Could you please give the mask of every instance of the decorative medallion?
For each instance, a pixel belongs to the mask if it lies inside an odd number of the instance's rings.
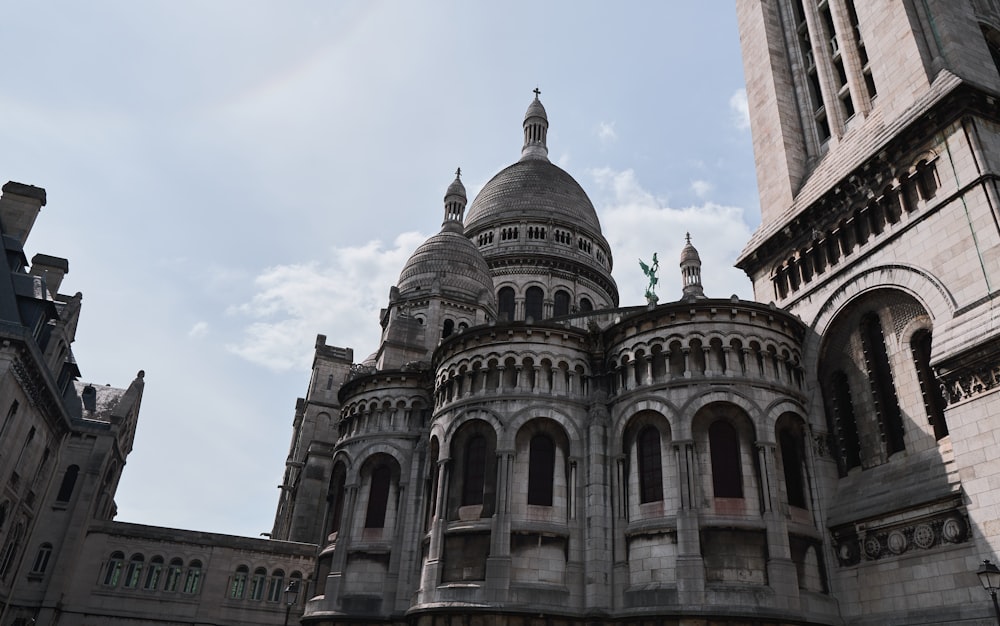
[[[901,554],[906,550],[907,544],[907,540],[904,534],[898,530],[894,530],[888,534],[886,543],[889,549],[892,553],[897,555]]]
[[[867,556],[871,559],[877,559],[880,555],[882,551],[881,544],[875,536],[868,536],[864,541],[864,549]]]
[[[935,533],[929,524],[918,524],[913,531],[913,540],[916,546],[922,549],[930,548],[934,543],[935,537]]]
[[[950,517],[943,523],[941,531],[943,538],[950,543],[960,543],[965,541],[967,537],[967,526],[964,520],[956,517]]]

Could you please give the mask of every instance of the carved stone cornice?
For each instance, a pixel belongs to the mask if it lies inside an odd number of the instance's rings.
[[[889,559],[917,551],[928,550],[942,546],[965,543],[970,539],[970,524],[964,511],[953,509],[914,519],[893,523],[866,522],[843,525],[831,529],[834,549],[840,567],[852,567],[864,561],[870,562]]]

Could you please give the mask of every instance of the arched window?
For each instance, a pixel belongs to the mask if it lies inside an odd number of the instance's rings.
[[[845,476],[848,469],[861,465],[860,450],[860,443],[849,381],[846,374],[842,371],[835,371],[831,378],[831,402],[833,410],[834,425],[840,450],[842,472]]]
[[[273,571],[268,587],[267,600],[269,602],[280,602],[284,587],[284,573],[282,569],[278,569]]]
[[[183,566],[182,560],[178,558],[174,558],[170,562],[167,572],[167,575],[164,590],[170,592],[175,592],[178,590]]]
[[[265,589],[267,577],[267,571],[263,568],[256,568],[252,577],[250,587],[250,599],[256,601],[262,600]]]
[[[164,561],[163,557],[159,556],[156,556],[151,559],[147,572],[145,581],[143,587],[145,590],[154,591],[158,588]]]
[[[902,416],[897,398],[891,370],[886,350],[881,322],[875,312],[869,312],[862,317],[860,325],[860,333],[866,366],[873,399],[875,413],[882,431],[887,454],[891,454],[905,450]]]
[[[944,414],[945,400],[930,365],[932,336],[930,330],[921,330],[913,335],[910,344],[914,365],[917,373],[923,401],[928,419],[934,430],[935,438],[939,440],[948,435],[948,429]]]
[[[566,315],[568,315],[570,311],[570,294],[564,290],[559,290],[555,292],[553,300],[553,315],[556,317]]]
[[[70,465],[65,471],[56,499],[57,502],[68,502],[72,495],[78,475],[79,469],[78,465]]]
[[[130,560],[126,572],[124,583],[124,588],[133,589],[138,588],[141,578],[141,574],[144,563],[144,556],[141,554],[134,554]]]
[[[187,594],[197,594],[199,591],[202,573],[202,565],[200,561],[196,560],[190,562],[185,579],[183,588],[183,592]]]
[[[241,565],[236,570],[231,582],[229,597],[232,599],[242,599],[244,595],[249,575],[249,568],[245,565]]]
[[[498,319],[501,321],[510,321],[514,320],[515,314],[515,293],[512,287],[504,287],[499,290],[497,298],[498,310]]]
[[[641,430],[636,440],[640,495],[640,503],[659,501],[663,500],[661,446],[661,440],[659,430],[650,424]]]
[[[43,543],[39,548],[31,569],[31,573],[36,574],[44,574],[46,570],[52,551],[53,546],[49,543]]]
[[[113,587],[117,586],[120,578],[124,560],[124,554],[121,552],[113,552],[107,563],[106,570],[103,582],[105,586]]]
[[[446,319],[444,322],[442,332],[442,338],[446,338],[450,336],[454,331],[454,321],[451,319]]]
[[[372,471],[366,515],[365,528],[384,528],[385,519],[391,480],[391,469],[386,465],[381,465]]]
[[[544,434],[537,434],[530,440],[529,449],[528,482],[527,505],[552,506],[553,500],[553,484],[555,464],[555,446],[552,438]]]
[[[738,434],[736,430],[727,420],[716,420],[709,428],[709,439],[714,491],[715,497],[726,498],[743,498],[742,472]]]
[[[536,286],[532,286],[527,289],[525,293],[525,315],[527,320],[539,321],[543,319],[543,307],[544,293],[542,289]]]
[[[462,506],[483,504],[483,496],[485,481],[486,457],[487,441],[483,435],[474,435],[468,441],[465,448],[465,459],[463,477]]]
[[[796,436],[791,430],[782,430],[779,434],[779,443],[788,505],[806,509],[806,488],[803,467],[803,454],[801,438]]]
[[[586,297],[583,297],[580,299],[580,303],[579,307],[581,312],[589,312],[593,310],[593,305],[590,299]]]
[[[339,532],[342,518],[345,493],[346,470],[342,463],[338,463],[334,470],[329,493],[329,497],[332,505],[329,534]]]

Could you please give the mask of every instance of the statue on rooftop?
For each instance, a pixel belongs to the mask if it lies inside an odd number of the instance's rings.
[[[658,270],[658,262],[657,255],[654,251],[651,264],[648,265],[640,259],[638,260],[643,272],[649,281],[645,294],[646,299],[650,304],[655,303],[658,299],[655,293],[655,288],[658,282],[656,274]]]

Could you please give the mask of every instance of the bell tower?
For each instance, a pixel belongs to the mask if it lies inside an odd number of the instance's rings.
[[[945,597],[980,593],[974,576],[927,580],[940,602],[908,594],[904,609],[885,600],[902,580],[923,578],[923,567],[933,562],[976,563],[1000,553],[1000,524],[994,508],[982,505],[990,492],[983,477],[1000,477],[1000,461],[981,459],[982,438],[1000,436],[1000,427],[991,426],[1000,387],[1000,361],[1000,108],[1000,4],[984,1],[738,0],[737,5],[763,222],[736,263],[753,280],[755,297],[799,315],[812,332],[802,359],[817,392],[808,401],[814,440],[827,442],[817,449],[817,497],[822,503],[830,593],[837,598],[845,621],[863,617],[871,623],[944,623],[959,615],[968,619],[992,615],[987,597],[971,609]]]

